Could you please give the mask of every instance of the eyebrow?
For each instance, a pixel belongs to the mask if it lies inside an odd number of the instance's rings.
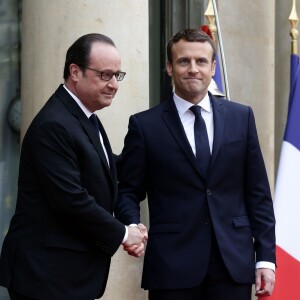
[[[186,60],[190,61],[191,59],[191,58],[184,56],[182,57],[180,57],[176,59],[176,62],[182,60]],[[196,60],[199,60],[208,61],[206,62],[211,61],[207,58],[202,56],[200,57],[196,57],[195,61]]]

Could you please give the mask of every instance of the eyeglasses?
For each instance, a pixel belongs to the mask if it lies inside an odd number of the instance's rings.
[[[124,78],[126,74],[126,72],[122,72],[120,71],[113,73],[115,72],[107,71],[100,71],[92,68],[86,67],[85,69],[91,70],[97,73],[100,78],[105,81],[109,81],[111,80],[113,76],[115,76],[117,81],[122,81]]]

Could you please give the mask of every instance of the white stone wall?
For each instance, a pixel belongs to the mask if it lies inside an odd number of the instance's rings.
[[[271,0],[262,1],[260,0],[245,1],[235,0],[228,0],[224,1],[218,1],[221,27],[226,61],[231,100],[249,105],[253,108],[256,120],[257,128],[262,150],[265,160],[271,186],[274,187],[274,136],[275,82],[275,71],[274,67],[275,61],[275,1]]]

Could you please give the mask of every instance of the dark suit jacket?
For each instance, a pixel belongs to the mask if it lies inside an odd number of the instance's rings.
[[[116,171],[109,142],[103,128],[99,123],[110,160],[109,168],[100,143],[99,137],[87,117],[63,87],[61,85],[37,115],[30,126],[24,138],[21,154],[16,212],[12,219],[11,224],[3,245],[0,263],[0,284],[12,289],[21,294],[40,299],[63,300],[69,299],[88,300],[97,298],[103,294],[107,279],[111,257],[116,251],[121,243],[125,233],[124,225],[112,216],[117,190]]]
[[[122,154],[119,176],[119,196],[115,213],[117,218],[128,224],[140,222],[139,204],[147,195],[149,208],[150,221],[149,238],[145,256],[142,285],[146,289],[168,289],[193,287],[201,283],[207,271],[210,254],[211,238],[214,230],[223,260],[232,278],[238,283],[253,283],[255,275],[255,254],[257,261],[266,261],[275,263],[275,236],[274,229],[275,223],[272,203],[267,176],[257,135],[253,113],[250,107],[224,100],[217,99],[210,94],[214,117],[214,135],[213,150],[208,178],[204,177],[197,165],[196,160],[188,141],[172,98],[154,108],[130,117],[129,128]]]

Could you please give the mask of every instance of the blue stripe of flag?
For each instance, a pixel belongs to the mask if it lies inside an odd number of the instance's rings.
[[[291,55],[291,87],[289,99],[289,103],[287,123],[285,131],[284,140],[290,143],[300,151],[300,70],[299,55]]]
[[[216,53],[216,66],[215,75],[213,77],[218,87],[219,91],[221,91],[223,94],[224,92],[222,81],[222,76],[221,67],[219,61],[218,53]]]

